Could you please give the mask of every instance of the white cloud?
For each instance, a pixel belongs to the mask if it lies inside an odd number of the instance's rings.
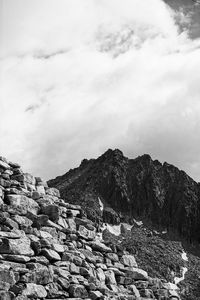
[[[200,128],[199,124],[200,110],[199,98],[200,94],[199,81],[200,55],[199,40],[190,40],[185,32],[180,33],[176,23],[175,13],[160,0],[126,0],[126,6],[122,0],[52,0],[34,1],[8,0],[7,9],[16,7],[12,19],[15,30],[10,28],[11,16],[5,6],[4,33],[4,47],[1,62],[2,84],[2,98],[0,102],[1,117],[0,122],[0,154],[20,162],[29,172],[49,178],[58,175],[77,165],[81,159],[99,155],[108,148],[118,147],[131,157],[148,152],[155,158],[171,162],[186,170],[197,179],[200,177],[198,151],[200,144],[198,139]]]

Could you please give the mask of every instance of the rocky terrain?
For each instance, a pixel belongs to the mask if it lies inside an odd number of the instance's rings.
[[[183,299],[192,300],[200,300],[200,249],[199,245],[200,237],[200,211],[199,184],[189,177],[186,173],[167,163],[161,164],[158,160],[153,161],[149,155],[144,155],[134,159],[125,158],[120,150],[109,150],[97,159],[83,160],[78,168],[71,170],[65,174],[49,181],[48,184],[59,189],[65,201],[82,205],[83,210],[87,215],[97,226],[107,225],[104,235],[116,245],[121,244],[133,254],[141,267],[148,271],[149,275],[165,279],[173,282],[175,277],[181,277],[183,270],[187,268],[184,279],[178,283]],[[120,224],[128,223],[131,230],[125,230],[126,234],[119,234]],[[182,259],[182,254],[187,251],[187,261]]]
[[[114,224],[118,224],[122,221],[133,222],[134,218],[146,220],[156,226],[160,229],[175,233],[191,242],[200,243],[200,185],[197,183],[184,172],[174,166],[167,163],[162,164],[156,160],[152,160],[149,155],[144,155],[134,159],[127,159],[120,150],[109,150],[97,159],[83,160],[79,168],[74,169],[61,176],[49,181],[48,184],[59,189],[63,198],[67,201],[78,204],[82,203],[88,215],[94,220],[98,220],[101,214],[99,203],[99,199],[104,205],[104,221]]]
[[[174,300],[179,299],[179,287],[175,284],[162,278],[156,278],[156,276],[149,276],[145,269],[140,267],[134,255],[129,252],[127,247],[106,236],[107,230],[88,219],[84,211],[80,205],[71,204],[61,199],[59,191],[55,188],[51,188],[39,178],[23,172],[19,165],[0,157],[0,204],[1,208],[0,215],[0,300],[6,300],[15,299],[19,300],[38,299],[101,299],[140,300],[145,299]],[[104,213],[101,206],[101,213]]]

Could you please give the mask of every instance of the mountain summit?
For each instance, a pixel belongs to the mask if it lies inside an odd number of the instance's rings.
[[[103,218],[105,222],[113,224],[118,224],[123,221],[131,223],[138,218],[144,220],[169,232],[173,232],[191,242],[194,241],[200,242],[200,185],[196,182],[183,171],[172,165],[167,163],[162,164],[158,160],[154,160],[147,154],[138,157],[134,159],[127,159],[119,149],[113,150],[109,149],[97,159],[83,160],[78,168],[71,170],[62,176],[57,177],[48,182],[49,186],[58,188],[64,200],[78,204],[82,204],[88,217],[96,221],[100,219],[103,211]]]

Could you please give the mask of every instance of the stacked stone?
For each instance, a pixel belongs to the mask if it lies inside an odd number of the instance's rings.
[[[0,156],[0,287],[0,299],[5,300],[15,299],[19,300],[38,299],[93,299],[111,299],[130,300],[149,299],[170,300],[180,299],[174,286],[158,279],[151,279],[146,272],[138,267],[134,257],[119,247],[107,244],[98,237],[94,223],[85,217],[80,206],[70,204],[63,201],[60,197],[59,191],[54,188],[48,188],[47,184],[39,178],[23,172],[18,164],[10,162]]]

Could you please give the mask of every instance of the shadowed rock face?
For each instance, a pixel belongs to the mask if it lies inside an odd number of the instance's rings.
[[[198,184],[184,172],[173,166],[167,163],[161,164],[158,160],[153,161],[149,155],[144,155],[134,159],[125,158],[120,150],[110,150],[110,149],[97,159],[83,160],[79,168],[72,170],[61,176],[49,181],[48,184],[59,189],[63,198],[68,201],[78,204],[82,204],[90,218],[97,219],[102,215],[98,199],[99,197],[104,204],[104,209],[109,206],[116,211],[122,219],[131,222],[135,216],[146,219],[156,225],[162,226],[175,232],[191,241],[193,240],[200,241],[200,189]]]

